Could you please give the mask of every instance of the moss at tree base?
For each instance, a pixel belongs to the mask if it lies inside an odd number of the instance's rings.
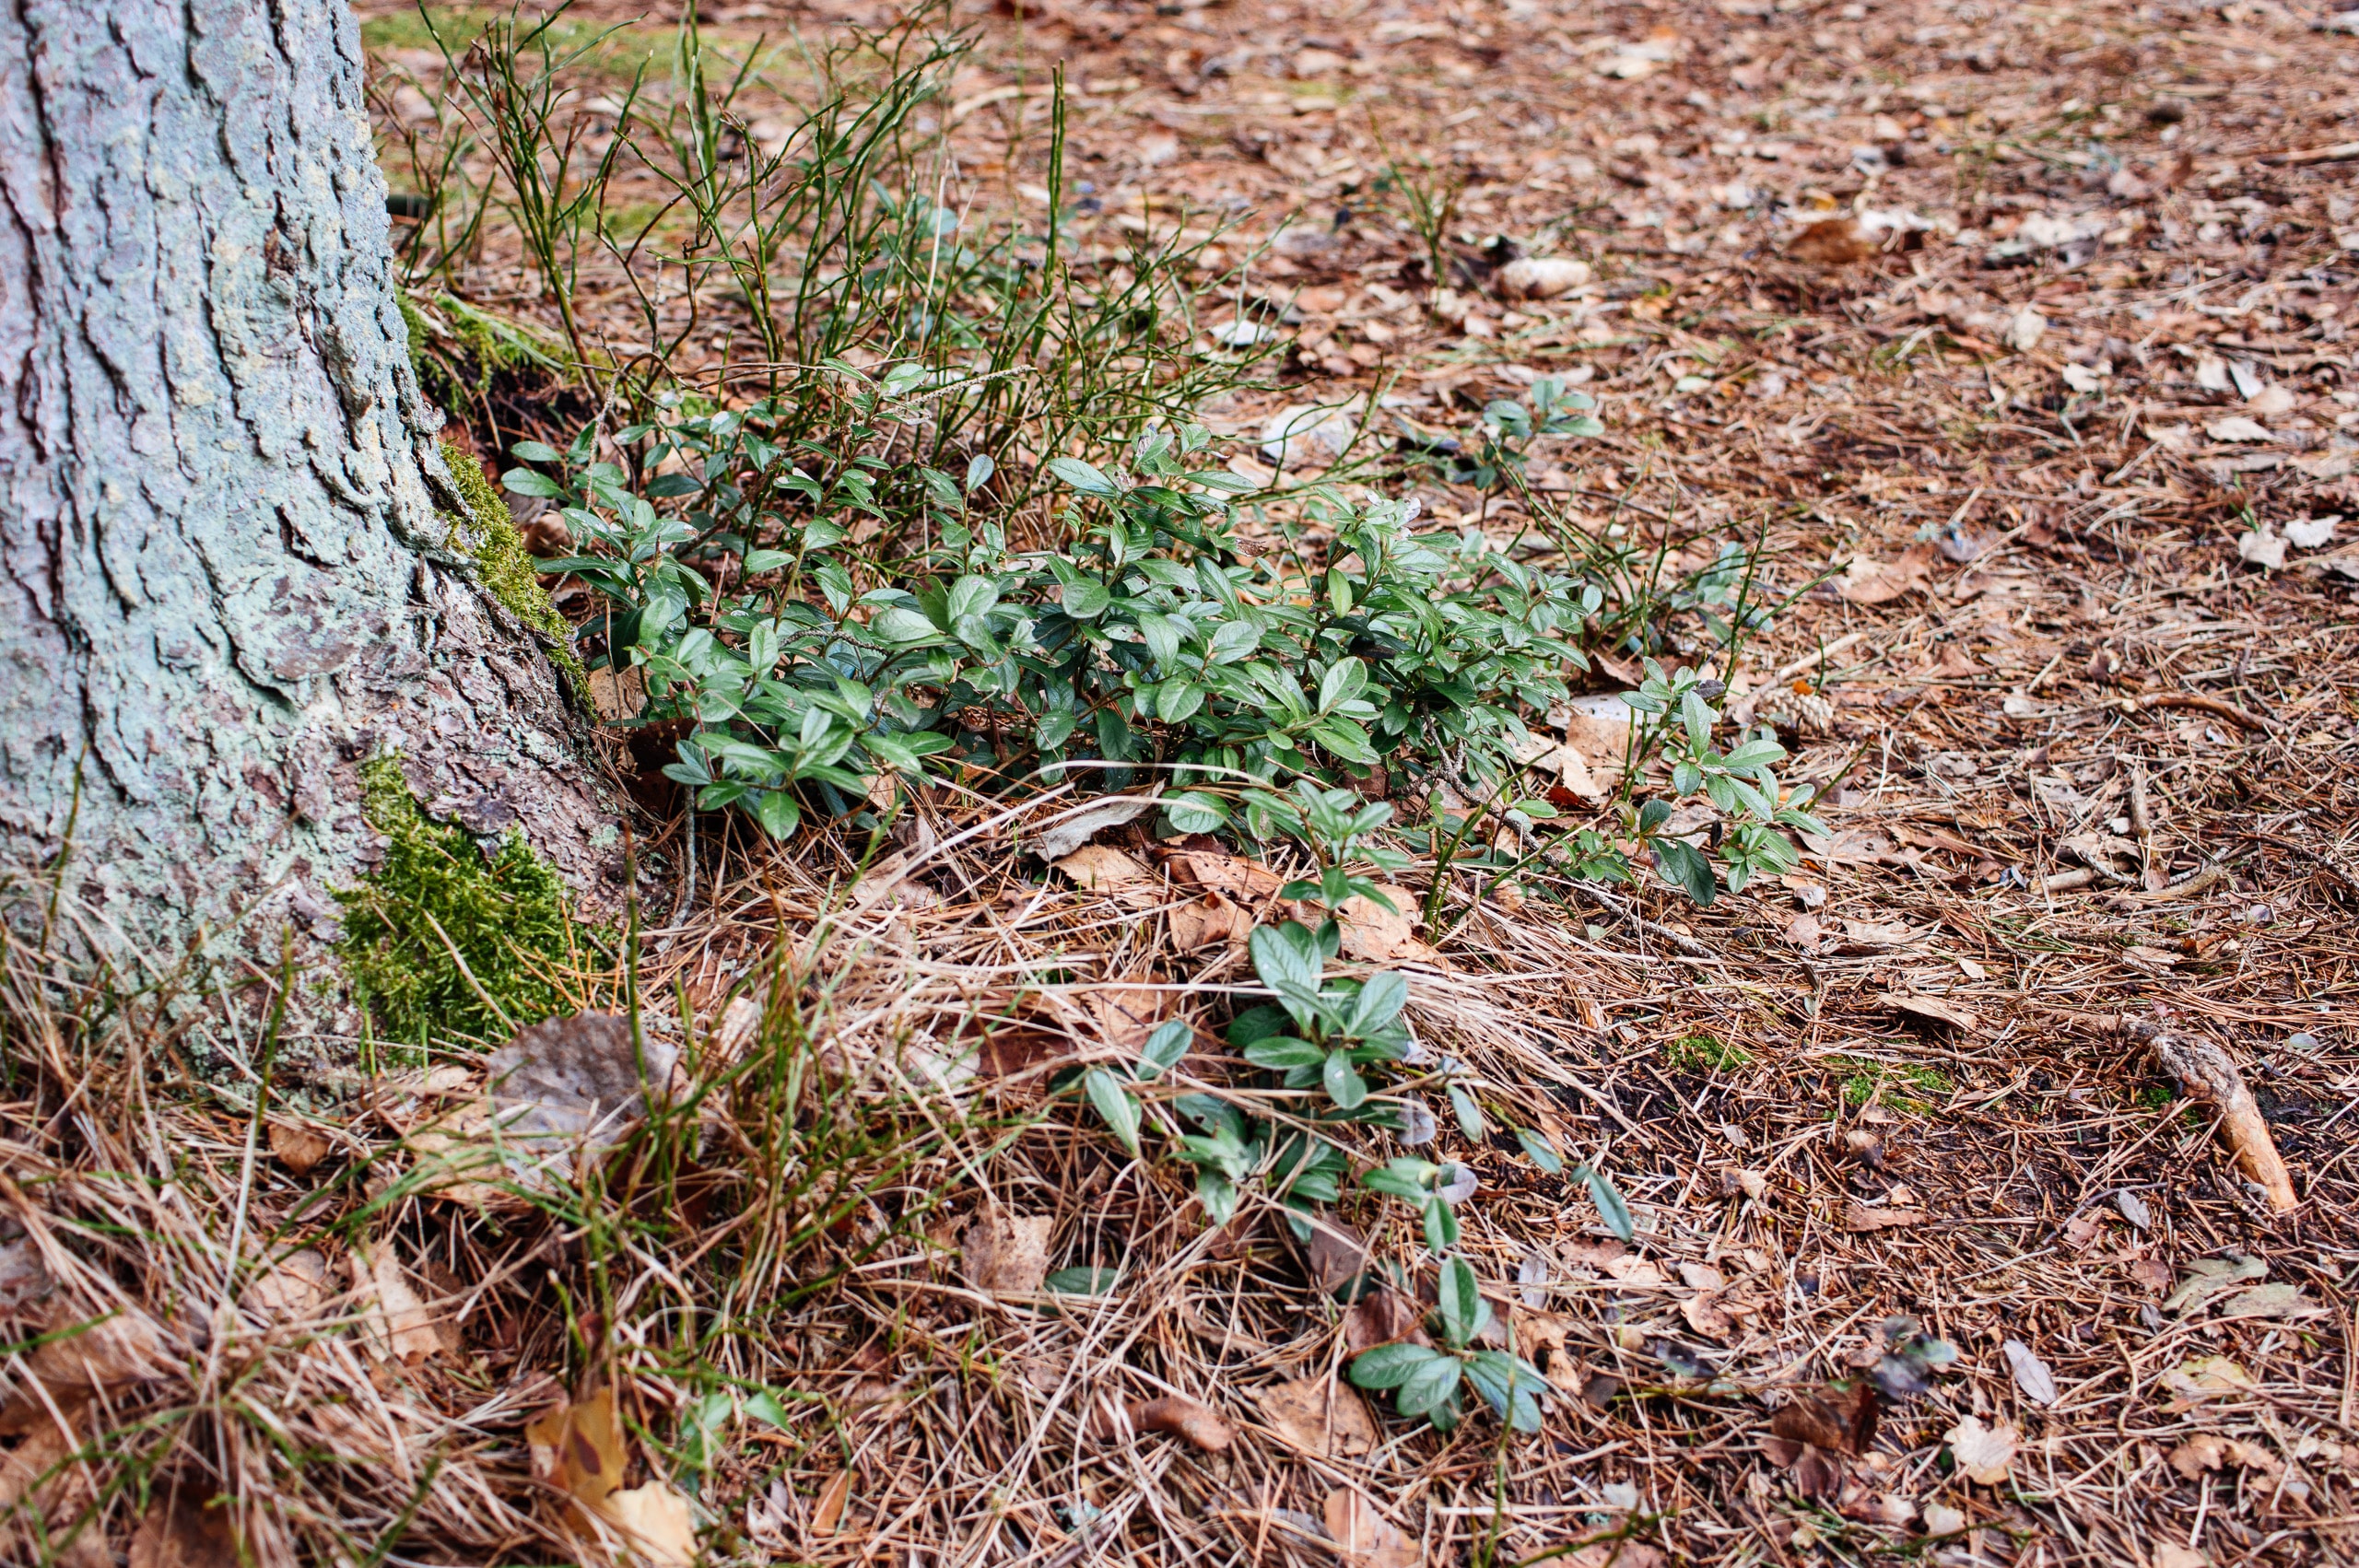
[[[387,1036],[408,1042],[428,1037],[504,1038],[510,1029],[548,1017],[569,1006],[564,982],[594,954],[585,946],[592,933],[572,919],[562,882],[514,830],[488,859],[463,827],[431,822],[412,796],[396,759],[386,755],[362,765],[364,813],[388,842],[382,862],[355,887],[335,893],[344,913],[338,953],[357,1000]],[[487,995],[508,1016],[505,1024],[486,1000]]]

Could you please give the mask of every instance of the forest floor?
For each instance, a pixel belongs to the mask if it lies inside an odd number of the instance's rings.
[[[706,1457],[698,1506],[714,1560],[913,1564],[1614,1562],[2325,1563],[2359,1558],[2359,387],[2348,330],[2359,304],[2359,27],[2313,5],[1877,3],[1197,5],[1030,0],[957,17],[980,30],[947,109],[976,199],[1039,205],[1052,70],[1062,68],[1076,243],[1215,216],[1286,338],[1268,384],[1205,410],[1241,474],[1270,480],[1273,418],[1332,405],[1378,445],[1449,429],[1554,376],[1595,397],[1602,437],[1536,444],[1530,483],[1579,528],[1660,546],[1668,577],[1757,546],[1793,601],[1729,671],[1731,698],[1773,720],[1830,802],[1801,871],[1697,906],[1657,881],[1599,897],[1542,878],[1479,900],[1437,951],[1400,936],[1417,1024],[1619,1186],[1636,1221],[1625,1246],[1579,1182],[1446,1128],[1440,1141],[1480,1180],[1461,1248],[1557,1392],[1539,1435],[1431,1432],[1335,1377],[1391,1292],[1338,1303],[1356,1267],[1297,1245],[1267,1211],[1211,1232],[1181,1187],[1011,1093],[905,1174],[933,1209],[827,1290],[792,1299],[735,1363],[726,1458]],[[1144,1015],[1218,1009],[1250,974],[1238,951],[1181,942],[1170,918],[1213,873],[1112,834],[1149,879],[1074,887],[1005,851],[899,883],[873,872],[833,927],[839,1048],[1017,1001],[1049,1033],[1125,1038]],[[397,1188],[387,1219],[437,1320],[405,1373],[343,1352],[387,1416],[334,1437],[416,1483],[397,1562],[545,1557],[552,1508],[521,1442],[587,1332],[519,1283],[568,1242],[508,1243]],[[714,1016],[772,942],[805,940],[827,869],[732,861],[651,944],[644,989]],[[606,1355],[653,1478],[678,1473],[690,1398],[656,1370],[668,1315],[712,1312],[650,1250],[618,1252]],[[2123,1018],[2223,1047],[2250,1085],[2299,1199],[2277,1213]],[[1959,1351],[1860,1430],[1829,1415],[1905,1315]],[[364,3],[389,135],[440,68],[398,6]],[[1439,523],[1512,537],[1534,524],[1524,502],[1427,472],[1402,479]],[[874,7],[710,5],[710,37],[733,43],[890,19]],[[482,304],[534,312],[496,245],[462,284]],[[419,1117],[381,1107],[340,1124],[340,1147],[385,1146]],[[1109,1426],[1107,1398],[1180,1399],[1170,1431]],[[1546,298],[1518,293],[1515,257],[1579,261]],[[1055,1271],[1119,1267],[1112,1293],[1042,1297]],[[310,1180],[286,1161],[258,1180],[254,1202],[299,1208]],[[1412,1258],[1414,1236],[1368,1219],[1369,1258]],[[216,1169],[229,1182],[247,1129],[219,1117]],[[1408,216],[1420,200],[1449,208],[1430,249]],[[1590,689],[1620,691],[1638,672],[1608,656]],[[642,8],[599,0],[576,17],[621,21]]]

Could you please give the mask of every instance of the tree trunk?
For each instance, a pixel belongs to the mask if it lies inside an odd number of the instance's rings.
[[[46,877],[65,854],[64,882],[116,937],[170,948],[236,917],[254,934],[288,917],[327,930],[334,905],[322,895],[356,876],[371,852],[357,768],[370,754],[394,752],[427,808],[488,837],[514,825],[595,904],[620,887],[619,845],[559,681],[533,632],[481,588],[470,555],[487,519],[471,517],[432,438],[440,422],[417,392],[397,303],[382,179],[373,161],[358,25],[342,0],[15,0],[0,9],[0,858]]]

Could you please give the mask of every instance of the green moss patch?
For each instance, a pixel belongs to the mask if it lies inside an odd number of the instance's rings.
[[[536,567],[504,500],[471,455],[445,441],[441,452],[471,515],[468,532],[479,579],[490,595],[524,624],[552,639],[549,657],[578,701],[587,701],[588,676],[571,645],[572,627],[557,610],[547,591],[539,583]]]
[[[386,1035],[406,1041],[452,1037],[504,1038],[510,1027],[537,1022],[570,1006],[562,983],[593,957],[590,930],[573,921],[561,881],[513,829],[488,858],[462,826],[434,823],[419,809],[394,758],[381,757],[363,764],[364,813],[389,842],[382,863],[354,887],[335,894],[344,909],[339,955],[358,1000]]]
[[[1847,1058],[1834,1058],[1829,1060],[1834,1069],[1848,1073],[1841,1084],[1846,1103],[1855,1107],[1875,1103],[1905,1114],[1921,1114],[1932,1109],[1931,1099],[1948,1096],[1955,1091],[1951,1077],[1932,1068],[1911,1064],[1893,1064]]]
[[[1691,1034],[1671,1043],[1664,1048],[1668,1064],[1675,1071],[1696,1073],[1731,1071],[1751,1064],[1751,1054],[1742,1047],[1707,1034]]]
[[[457,410],[473,395],[487,392],[497,375],[535,370],[555,380],[565,380],[569,361],[563,350],[531,328],[480,309],[447,293],[418,298],[404,291],[396,297],[408,336],[409,355],[422,388],[447,410]]]

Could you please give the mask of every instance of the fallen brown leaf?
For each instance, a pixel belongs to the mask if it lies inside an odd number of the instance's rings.
[[[1892,1228],[1911,1228],[1927,1223],[1931,1217],[1927,1211],[1916,1208],[1879,1208],[1850,1202],[1846,1206],[1845,1229],[1855,1234]]]
[[[381,1243],[353,1251],[348,1260],[357,1298],[364,1304],[364,1328],[370,1350],[378,1356],[413,1365],[448,1347],[449,1325],[428,1309],[409,1282],[405,1272],[389,1244]]]
[[[1174,948],[1183,953],[1192,953],[1217,943],[1228,945],[1240,944],[1249,939],[1255,921],[1248,911],[1215,891],[1207,891],[1202,898],[1174,906],[1167,914],[1168,930]]]
[[[1790,945],[1804,951],[1816,950],[1826,935],[1823,923],[1813,914],[1803,912],[1797,915],[1789,922],[1782,934],[1783,940]]]
[[[0,1246],[0,1320],[22,1315],[29,1305],[50,1294],[55,1285],[36,1243],[31,1236],[21,1236]]]
[[[2006,1481],[2020,1442],[2016,1430],[2005,1421],[1987,1428],[1978,1417],[1967,1413],[1944,1434],[1959,1473],[1981,1484],[1997,1486]]]
[[[26,1359],[29,1373],[57,1398],[76,1398],[122,1384],[155,1380],[167,1375],[170,1364],[169,1346],[158,1324],[136,1308],[124,1308],[108,1316],[65,1331],[35,1349]]]
[[[1873,1440],[1879,1411],[1873,1387],[1863,1378],[1846,1386],[1832,1384],[1822,1389],[1804,1391],[1779,1408],[1771,1418],[1770,1432],[1776,1437],[1847,1455],[1864,1454]]]
[[[1611,1258],[1604,1263],[1604,1272],[1610,1277],[1624,1284],[1640,1287],[1665,1287],[1671,1282],[1658,1264],[1651,1259],[1635,1256],[1623,1256]]]
[[[1661,1568],[1667,1560],[1661,1550],[1648,1542],[1627,1539],[1592,1542],[1555,1560],[1563,1568]]]
[[[1101,1441],[1120,1440],[1144,1432],[1180,1436],[1198,1447],[1212,1452],[1225,1451],[1234,1442],[1235,1431],[1219,1413],[1204,1404],[1184,1397],[1168,1395],[1126,1404],[1109,1399],[1099,1403],[1090,1434]]]
[[[248,1286],[243,1298],[246,1305],[268,1317],[289,1324],[307,1320],[318,1310],[327,1295],[328,1259],[315,1248],[302,1248],[275,1262]]]
[[[315,1129],[297,1122],[274,1120],[268,1124],[267,1134],[272,1154],[297,1175],[307,1174],[332,1152],[333,1142]]]
[[[2250,1373],[2232,1359],[2214,1355],[2189,1358],[2162,1375],[2162,1387],[2182,1397],[2166,1408],[2176,1410],[2185,1410],[2197,1401],[2207,1398],[2233,1396],[2249,1392],[2256,1385]]]
[[[1577,1397],[1583,1393],[1589,1374],[1567,1347],[1576,1329],[1574,1320],[1565,1316],[1518,1305],[1509,1310],[1514,1352],[1538,1367],[1555,1387]]]
[[[1305,1247],[1311,1280],[1320,1291],[1332,1293],[1367,1270],[1368,1246],[1364,1235],[1355,1227],[1341,1220],[1321,1216],[1310,1221],[1312,1233]]]
[[[1824,266],[1848,265],[1872,258],[1880,252],[1880,244],[1855,218],[1845,216],[1816,221],[1802,229],[1788,245],[1785,253],[1790,259]]]
[[[978,1215],[968,1226],[961,1242],[963,1270],[970,1281],[991,1294],[1030,1295],[1040,1292],[1047,1270],[1047,1249],[1054,1223],[1053,1215],[1017,1216],[996,1211]]]
[[[1978,1016],[1968,1008],[1931,997],[1889,992],[1882,999],[1886,1009],[1907,1019],[1959,1030],[1971,1030],[1978,1024]]]
[[[1865,557],[1854,557],[1837,584],[1840,596],[1848,603],[1862,605],[1880,605],[1930,586],[1931,568],[1937,556],[1934,545],[1915,544],[1891,563],[1880,563]]]
[[[1285,885],[1285,878],[1256,862],[1218,852],[1187,851],[1175,855],[1170,862],[1177,879],[1208,892],[1218,893],[1252,909],[1274,897]]]
[[[128,1568],[240,1568],[241,1559],[236,1534],[226,1501],[208,1502],[200,1497],[198,1487],[169,1484],[154,1497],[133,1535],[128,1550]]]
[[[563,1399],[555,1409],[525,1425],[525,1433],[534,1476],[545,1483],[558,1488],[593,1512],[619,1487],[624,1472],[623,1436],[610,1386],[578,1402]]]
[[[1158,883],[1150,870],[1119,848],[1097,844],[1086,844],[1054,862],[1055,867],[1082,889],[1112,895],[1128,907],[1144,908],[1160,902]]]
[[[1338,1488],[1327,1494],[1322,1510],[1327,1535],[1335,1542],[1339,1554],[1358,1568],[1416,1568],[1423,1559],[1420,1546],[1386,1519],[1365,1495],[1353,1488]]]
[[[1283,1383],[1260,1391],[1256,1397],[1267,1425],[1287,1446],[1314,1458],[1358,1457],[1373,1451],[1380,1437],[1358,1393],[1328,1377],[1311,1377]]]
[[[2231,1467],[2256,1470],[2272,1476],[2283,1472],[2283,1464],[2272,1453],[2259,1445],[2213,1433],[2199,1433],[2170,1453],[2169,1463],[2180,1475],[2192,1481],[2207,1471]]]
[[[1439,954],[1414,935],[1414,921],[1410,913],[1418,907],[1414,896],[1405,888],[1388,885],[1379,888],[1395,907],[1390,912],[1364,895],[1348,898],[1337,911],[1341,930],[1341,951],[1344,956],[1372,964],[1436,961]]]
[[[851,1478],[851,1470],[839,1470],[826,1482],[816,1500],[812,1520],[812,1532],[816,1537],[835,1536],[843,1516]]]
[[[1718,1291],[1699,1291],[1681,1303],[1682,1313],[1691,1328],[1699,1335],[1722,1341],[1729,1340],[1737,1330],[1737,1322],[1719,1305]]]
[[[525,1426],[525,1433],[535,1479],[569,1495],[592,1519],[620,1531],[635,1560],[651,1568],[687,1568],[696,1556],[693,1508],[686,1497],[659,1480],[626,1490],[620,1486],[628,1463],[611,1386],[579,1402],[567,1401]]]
[[[1168,994],[1142,987],[1107,987],[1087,993],[1087,1007],[1101,1040],[1124,1056],[1135,1056],[1168,1013],[1169,1000]]]
[[[1421,1310],[1410,1297],[1388,1285],[1379,1285],[1364,1293],[1344,1316],[1346,1350],[1355,1354],[1379,1345],[1402,1341],[1424,1342]]]
[[[697,1553],[693,1506],[688,1498],[664,1482],[650,1481],[635,1488],[610,1492],[601,1516],[623,1534],[633,1560],[648,1568],[691,1568]]]

